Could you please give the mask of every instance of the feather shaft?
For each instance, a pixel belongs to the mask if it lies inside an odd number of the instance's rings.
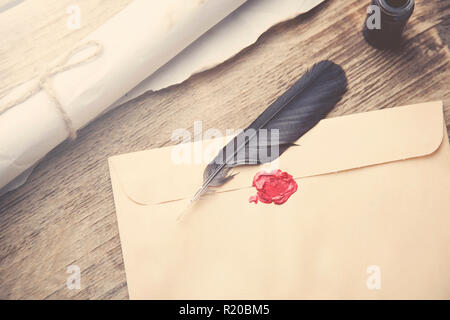
[[[325,60],[316,64],[299,79],[295,84],[276,100],[242,132],[229,142],[205,169],[202,186],[198,189],[191,201],[192,203],[199,199],[209,187],[222,185],[233,177],[228,172],[235,166],[259,164],[273,160],[285,151],[329,113],[345,93],[347,85],[347,78],[341,67],[330,61]],[[277,130],[279,134],[277,141],[265,142],[261,139],[257,140],[262,130]],[[275,156],[271,154],[271,158],[263,158],[260,153],[256,156],[249,151],[266,151],[273,147],[277,147],[279,152]],[[232,145],[233,151],[229,154],[225,153]],[[256,147],[250,145],[255,142]],[[240,138],[244,140],[240,144]]]

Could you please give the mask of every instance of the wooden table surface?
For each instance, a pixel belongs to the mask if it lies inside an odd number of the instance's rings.
[[[378,51],[367,45],[360,34],[368,1],[354,0],[329,0],[311,12],[273,28],[263,35],[257,43],[226,63],[195,76],[182,84],[154,93],[149,93],[105,115],[81,131],[76,141],[66,142],[49,154],[35,169],[26,185],[0,198],[0,299],[121,299],[128,298],[126,281],[107,162],[108,156],[174,144],[170,139],[172,131],[178,128],[192,128],[194,120],[203,120],[204,129],[243,128],[314,63],[324,59],[331,59],[343,66],[349,78],[349,91],[329,117],[427,101],[444,100],[446,125],[450,129],[450,55],[449,50],[450,0],[418,0],[415,13],[409,23],[401,49],[394,51]],[[131,0],[79,0],[75,3],[81,7],[81,30],[69,30],[66,26],[67,16],[66,9],[74,0],[42,0],[24,2],[18,6],[0,14],[0,91],[28,78],[127,5]],[[67,266],[78,265],[81,271],[81,288],[70,290],[66,287]]]

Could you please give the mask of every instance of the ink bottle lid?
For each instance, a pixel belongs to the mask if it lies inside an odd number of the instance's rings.
[[[406,25],[414,10],[415,4],[415,0],[372,0],[372,5],[368,10],[368,14],[364,24],[363,34],[367,42],[373,46],[379,48],[393,48],[399,46],[401,42],[401,36]]]

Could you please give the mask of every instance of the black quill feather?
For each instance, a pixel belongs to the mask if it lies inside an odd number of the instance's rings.
[[[248,127],[225,146],[212,162],[205,168],[203,185],[195,195],[192,201],[196,200],[205,192],[208,187],[219,186],[231,179],[230,169],[241,165],[258,164],[274,160],[302,136],[311,129],[333,109],[337,102],[341,99],[347,88],[347,79],[344,71],[339,65],[327,60],[316,64],[305,74],[288,90],[274,102],[255,120]],[[279,133],[278,139],[260,139],[261,129],[271,130],[276,128]],[[271,154],[270,149],[277,146],[278,152]],[[260,151],[265,151],[268,157],[261,158]],[[234,151],[227,153],[227,148]]]

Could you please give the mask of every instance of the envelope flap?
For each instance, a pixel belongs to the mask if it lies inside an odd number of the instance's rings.
[[[292,147],[279,158],[279,169],[288,172],[297,179],[304,177],[325,174],[429,155],[438,149],[444,138],[442,102],[439,101],[356,114],[323,120],[307,134],[297,141],[298,146]],[[117,176],[123,192],[134,202],[141,205],[156,204],[190,198],[201,185],[205,166],[207,162],[195,157],[198,152],[203,153],[205,160],[209,160],[229,140],[225,138],[150,150],[116,156],[109,159],[110,166]],[[253,175],[262,167],[253,166],[237,168],[238,174],[229,182],[217,189],[218,193],[242,188],[251,187]],[[183,150],[191,155],[192,163],[178,164],[174,156]]]

